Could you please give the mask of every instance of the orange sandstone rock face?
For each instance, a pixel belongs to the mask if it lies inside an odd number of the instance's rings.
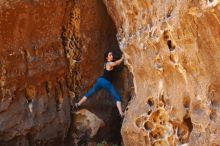
[[[172,0],[166,1],[146,1],[142,0],[126,1],[113,1],[103,0],[117,27],[118,32],[117,36],[121,50],[125,52],[127,66],[134,76],[135,96],[130,102],[126,113],[121,132],[125,146],[136,145],[180,145],[185,144],[192,145],[209,146],[219,145],[220,130],[218,125],[220,124],[220,89],[220,62],[219,60],[220,52],[219,48],[220,44],[220,5],[218,0],[186,1],[188,0],[176,1]]]
[[[65,76],[67,73],[67,63],[61,37],[64,20],[66,5],[66,1],[54,0],[43,1],[45,0],[31,1],[17,0],[13,1],[3,0],[0,3],[0,61],[0,145],[35,145],[36,143],[40,145],[48,144],[47,141],[57,138],[61,140],[65,137],[70,124],[70,107]]]

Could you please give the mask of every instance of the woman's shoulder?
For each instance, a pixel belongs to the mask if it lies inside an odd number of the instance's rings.
[[[114,66],[114,62],[106,62],[105,65],[106,68],[112,70]]]
[[[108,66],[106,65],[110,66],[114,64],[114,62],[108,61],[110,62],[106,62],[105,65]]]

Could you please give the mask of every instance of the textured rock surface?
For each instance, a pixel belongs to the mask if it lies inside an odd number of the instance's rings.
[[[148,1],[140,0],[126,1],[128,0],[114,1],[104,0],[109,12],[113,18],[117,28],[120,47],[126,54],[126,63],[134,77],[135,96],[130,103],[128,107],[121,132],[125,146],[136,145],[177,145],[184,144],[205,146],[210,145],[210,146],[219,145],[220,130],[218,125],[220,124],[220,102],[219,98],[220,92],[220,71],[219,67],[220,63],[220,52],[219,48],[220,44],[220,5],[218,0],[212,0],[190,1],[186,0],[178,1],[171,0],[165,1]]]
[[[40,145],[48,144],[48,140],[58,139],[62,140],[66,136],[70,123],[70,107],[65,76],[67,75],[68,68],[61,37],[64,20],[66,5],[66,1],[54,0],[26,1],[22,0],[11,1],[4,0],[0,0],[0,56],[1,54],[0,61],[0,145],[34,145],[34,143]]]
[[[100,128],[104,126],[104,121],[97,117],[96,115],[85,109],[81,109],[83,110],[80,110],[75,113],[74,114],[74,126],[77,130],[76,133],[79,132],[77,133],[81,133],[85,134],[83,135],[85,138],[85,135],[90,137],[90,138],[94,137],[97,133],[99,129]]]

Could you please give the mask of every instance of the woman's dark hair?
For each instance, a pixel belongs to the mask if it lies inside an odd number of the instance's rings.
[[[113,53],[112,51],[108,50],[106,51],[105,51],[104,56],[104,60],[106,63],[106,60],[107,62],[106,57],[108,57],[108,55],[110,52]]]

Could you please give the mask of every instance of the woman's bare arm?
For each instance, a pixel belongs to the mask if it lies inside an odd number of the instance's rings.
[[[108,64],[112,67],[113,67],[121,64],[124,58],[124,54],[122,54],[122,57],[120,59],[110,63]]]

